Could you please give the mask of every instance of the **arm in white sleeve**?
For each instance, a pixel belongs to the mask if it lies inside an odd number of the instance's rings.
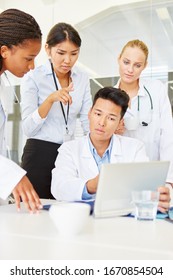
[[[14,188],[19,182],[26,173],[26,171],[24,170],[15,163],[12,161],[2,156],[0,156],[0,197],[3,199],[5,199],[10,195]]]
[[[38,92],[39,90],[33,79],[27,74],[26,74],[21,83],[21,108],[22,122],[22,126],[24,133],[27,137],[31,137],[35,135],[42,127],[46,119],[47,118],[41,118],[38,112],[39,103]]]
[[[80,178],[79,171],[72,154],[72,147],[66,143],[62,144],[58,151],[59,153],[55,162],[55,167],[52,171],[52,175],[51,190],[53,196],[58,200],[73,201],[82,199],[82,195],[84,187],[88,179]]]

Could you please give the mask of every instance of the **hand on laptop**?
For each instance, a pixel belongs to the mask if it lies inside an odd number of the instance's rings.
[[[159,187],[158,190],[160,193],[159,201],[158,210],[162,212],[162,213],[166,213],[168,210],[170,206],[170,199],[171,201],[170,195],[170,191],[168,187],[162,186],[163,187]]]
[[[95,194],[97,190],[98,181],[99,175],[96,176],[96,177],[92,179],[87,181],[86,185],[88,193],[93,194]]]

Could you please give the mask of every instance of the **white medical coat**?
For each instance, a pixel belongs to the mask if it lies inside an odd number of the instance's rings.
[[[87,136],[75,140],[66,142],[58,149],[59,153],[55,163],[55,167],[52,172],[52,178],[51,191],[54,197],[58,200],[64,200],[68,201],[81,200],[84,187],[87,181],[97,176],[99,172],[97,165],[92,155],[90,150]],[[144,144],[140,141],[136,139],[129,138],[124,136],[114,135],[113,138],[113,143],[110,160],[111,163],[122,162],[133,162],[148,161],[148,157],[146,155]]]
[[[26,173],[26,172],[15,163],[1,155],[4,154],[5,141],[4,138],[5,125],[7,117],[7,112],[5,108],[4,87],[1,80],[0,89],[0,198],[5,199],[6,199],[13,189]]]
[[[140,78],[139,81],[139,89],[138,93],[139,99],[139,113],[137,109],[138,107],[138,99],[136,95],[131,101],[131,107],[127,111],[124,117],[125,118],[132,116],[139,117],[140,123],[144,122],[148,123],[148,126],[139,125],[138,129],[134,130],[126,130],[124,134],[126,136],[136,138],[144,142],[146,150],[147,155],[150,160],[166,160],[170,161],[170,167],[168,172],[167,181],[173,183],[173,123],[171,107],[167,92],[167,88],[161,81],[157,80],[152,80]],[[144,85],[151,95],[153,106],[153,110],[151,110],[151,106],[150,99],[147,92],[144,88]],[[120,80],[119,80],[115,87],[119,87]]]

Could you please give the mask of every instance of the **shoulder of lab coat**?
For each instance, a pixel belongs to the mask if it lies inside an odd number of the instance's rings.
[[[15,163],[12,161],[0,155],[0,196],[2,199],[6,199],[13,189],[18,183],[26,173],[26,171],[24,170]]]
[[[116,162],[130,162],[149,161],[149,160],[146,154],[144,143],[142,141],[133,138],[114,134],[113,139],[113,145],[111,155],[111,163]]]
[[[52,172],[52,176],[51,191],[54,197],[58,200],[74,201],[82,199],[83,189],[87,181],[97,176],[99,172],[96,163],[90,150],[88,141],[87,136],[73,141],[65,142],[67,143],[62,144],[58,151],[59,151],[55,164],[55,167]],[[138,140],[122,136],[113,135],[113,144],[111,156],[111,163],[120,162],[145,161],[148,161],[145,151],[144,144]]]

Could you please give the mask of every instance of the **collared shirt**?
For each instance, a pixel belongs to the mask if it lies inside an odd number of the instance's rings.
[[[63,143],[63,136],[65,133],[65,129],[66,127],[59,100],[52,105],[52,106],[46,118],[42,119],[38,112],[38,108],[50,94],[56,91],[52,73],[51,66],[48,59],[47,63],[38,67],[26,74],[22,80],[21,87],[21,104],[22,124],[25,135],[29,138],[34,138],[61,144]],[[75,66],[71,71],[71,78],[73,83],[74,91],[68,93],[72,96],[72,103],[69,108],[68,127],[70,135],[73,136],[75,132],[76,126],[76,120],[78,115],[80,116],[80,120],[82,124],[82,128],[86,134],[89,130],[88,117],[88,112],[92,105],[92,100],[90,90],[90,85],[88,75],[82,70]],[[57,85],[60,90],[61,86],[56,76]],[[67,106],[63,105],[65,113],[67,115]]]
[[[105,151],[102,157],[99,156],[95,148],[92,143],[89,134],[88,137],[89,146],[91,153],[93,155],[93,159],[94,158],[98,168],[98,169],[100,173],[101,165],[106,163],[110,163],[110,160],[112,148],[113,142],[112,137],[110,143],[108,147]],[[93,195],[89,194],[87,190],[86,186],[85,184],[82,196],[82,199],[87,200],[87,199],[91,199],[95,198],[95,194]]]

